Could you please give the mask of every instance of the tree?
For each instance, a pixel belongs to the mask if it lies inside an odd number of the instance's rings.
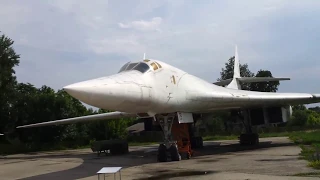
[[[314,107],[307,108],[310,110],[320,113],[320,107],[318,106]]]
[[[306,110],[296,110],[295,112],[294,110],[292,116],[288,122],[288,125],[291,126],[302,126],[306,125],[309,117],[308,118],[308,114]]]
[[[230,58],[229,59],[227,63],[225,63],[225,68],[222,68],[222,72],[221,70],[220,75],[221,77],[217,79],[219,81],[233,78],[234,66],[234,62],[235,58],[234,56]],[[240,62],[240,73],[241,77],[252,77],[255,75],[249,69],[247,64],[243,64],[243,66]],[[248,83],[241,83],[241,86],[243,90],[250,90],[250,84]]]
[[[296,111],[300,110],[304,111],[307,110],[306,106],[302,104],[300,105],[296,105],[292,106],[292,110],[293,112]]]
[[[103,121],[104,120],[100,121],[91,122],[89,125],[89,129],[90,137],[91,137],[96,140],[113,139],[121,138],[125,138],[127,134],[126,128],[133,123],[134,119],[135,118],[121,118],[119,119],[115,119]],[[99,109],[97,113],[107,113],[108,111],[101,109]]]
[[[278,87],[280,84],[280,82],[278,81],[274,81],[272,82],[265,82],[251,83],[250,88],[251,91],[270,92],[277,92],[278,88]],[[268,70],[259,70],[256,75],[255,77],[273,77],[271,72]]]
[[[16,79],[15,72],[13,68],[19,64],[20,60],[19,61],[20,55],[16,54],[16,53],[12,46],[14,42],[9,38],[3,34],[3,35],[0,36],[0,125],[1,129],[0,129],[3,133],[5,131],[4,127],[5,127],[7,123],[11,121],[11,108],[13,99],[15,99],[14,88],[17,82]]]

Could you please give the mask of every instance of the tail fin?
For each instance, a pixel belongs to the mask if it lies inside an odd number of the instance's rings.
[[[235,53],[234,64],[234,68],[233,77],[230,83],[230,84],[227,85],[227,88],[236,89],[241,89],[241,87],[239,81],[238,82],[237,78],[241,78],[240,73],[240,64],[238,55],[237,46],[236,44],[235,49]]]
[[[234,67],[234,71],[233,78],[238,78],[242,77],[240,75],[240,64],[238,55],[237,46],[235,46],[235,52]]]
[[[240,64],[238,55],[237,46],[235,48],[234,71],[233,78],[231,79],[222,80],[222,81],[214,83],[215,84],[221,86],[226,86],[227,88],[234,89],[239,89],[240,91],[241,87],[240,82],[245,83],[262,82],[281,81],[286,80],[290,80],[290,78],[283,78],[265,77],[241,77],[240,72]]]

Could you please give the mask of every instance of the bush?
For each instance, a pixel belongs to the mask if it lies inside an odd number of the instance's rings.
[[[307,111],[303,110],[297,110],[293,112],[292,116],[288,122],[288,126],[302,126],[306,125],[308,119],[308,115]]]

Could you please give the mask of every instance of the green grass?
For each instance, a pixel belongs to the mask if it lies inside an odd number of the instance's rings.
[[[295,132],[289,135],[289,138],[295,143],[300,146],[302,150],[300,154],[301,158],[306,160],[309,161],[308,166],[313,168],[316,169],[320,169],[320,135],[320,130],[314,130],[316,131],[299,132]],[[320,173],[317,174],[320,175]],[[318,154],[319,154],[319,155],[315,155]]]
[[[316,169],[320,169],[320,160],[317,160],[309,162],[308,166],[311,167],[312,167]]]
[[[291,136],[289,135],[295,132],[271,132],[269,133],[260,133],[259,136],[260,138],[273,137],[286,137]]]
[[[209,136],[204,136],[203,139],[203,141],[207,141],[220,140],[234,140],[238,139],[238,136],[236,135],[224,135],[226,136],[220,135],[207,135]]]

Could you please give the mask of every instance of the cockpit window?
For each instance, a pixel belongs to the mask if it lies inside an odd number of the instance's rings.
[[[156,64],[157,63],[152,62],[151,65],[155,71],[156,70],[159,68]]]
[[[130,70],[139,63],[132,63],[130,64],[129,64],[125,70]]]
[[[133,68],[133,70],[137,70],[141,72],[142,73],[144,73],[150,69],[150,67],[145,63],[139,63],[138,65]]]
[[[154,62],[159,66],[157,67],[162,68],[162,67],[158,62]]]
[[[123,71],[136,70],[142,73],[143,73],[147,72],[150,68],[149,65],[143,62],[137,63],[139,62],[133,63],[127,62],[129,63],[127,63],[121,67],[121,70],[120,68],[119,73]]]
[[[130,62],[128,62],[120,68],[119,72],[120,72],[124,71]]]

